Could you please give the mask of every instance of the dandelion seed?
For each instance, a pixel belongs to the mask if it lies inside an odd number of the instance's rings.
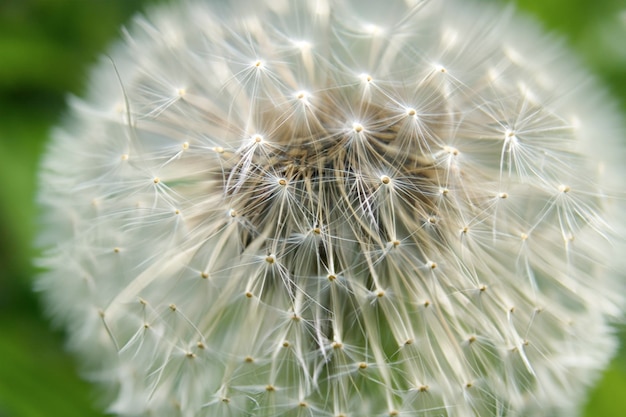
[[[624,198],[623,151],[618,145],[624,134],[611,103],[575,61],[527,22],[489,6],[468,0],[413,1],[401,0],[240,0],[218,5],[208,1],[183,0],[136,18],[124,40],[98,68],[88,100],[72,102],[72,120],[57,130],[42,169],[40,199],[44,214],[42,266],[48,271],[37,281],[51,312],[69,330],[69,346],[83,359],[88,375],[115,393],[107,411],[118,416],[244,417],[359,416],[482,417],[575,415],[575,407],[613,354],[616,343],[610,323],[623,315]]]

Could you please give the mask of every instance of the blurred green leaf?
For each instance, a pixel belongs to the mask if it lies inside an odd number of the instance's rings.
[[[73,364],[61,348],[59,338],[51,334],[46,324],[27,316],[13,317],[9,320],[3,320],[2,331],[2,339],[0,339],[0,376],[0,415],[23,417],[83,417],[98,416],[102,414],[95,411],[90,394],[91,389],[87,383],[79,379],[73,369]]]
[[[626,374],[623,369],[614,365],[609,368],[605,373],[603,378],[599,385],[595,388],[587,405],[585,415],[591,417],[624,417],[626,414],[626,402],[624,394],[626,391]]]

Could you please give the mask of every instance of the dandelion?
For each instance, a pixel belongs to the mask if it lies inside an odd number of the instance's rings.
[[[610,325],[623,311],[619,256],[624,243],[623,216],[617,191],[622,185],[619,142],[623,137],[615,110],[579,64],[527,21],[487,5],[465,1],[375,0],[242,1],[225,4],[189,0],[158,8],[135,20],[122,41],[96,69],[88,98],[72,100],[68,121],[56,131],[42,168],[40,197],[45,225],[41,234],[45,272],[38,282],[53,316],[69,331],[69,346],[82,358],[88,376],[109,389],[110,412],[122,416],[345,416],[570,416],[616,348]]]

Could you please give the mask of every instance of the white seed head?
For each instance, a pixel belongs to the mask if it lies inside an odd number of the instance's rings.
[[[624,230],[622,151],[617,144],[625,138],[612,105],[577,62],[530,24],[498,9],[468,0],[409,1],[401,0],[234,0],[226,2],[183,0],[136,18],[125,38],[98,67],[87,99],[73,102],[71,120],[57,130],[42,168],[40,200],[44,213],[42,275],[38,282],[52,314],[69,329],[70,347],[82,358],[89,375],[115,393],[108,410],[119,416],[191,417],[402,416],[484,417],[569,416],[612,355],[616,344],[609,322],[622,315]]]

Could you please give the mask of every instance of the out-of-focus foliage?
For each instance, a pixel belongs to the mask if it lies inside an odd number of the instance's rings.
[[[84,89],[89,66],[119,32],[119,27],[137,10],[155,0],[0,0],[0,417],[78,417],[101,416],[91,387],[79,378],[72,358],[64,352],[61,332],[52,331],[31,288],[36,271],[31,262],[35,252],[31,249],[36,227],[36,207],[34,203],[38,162],[50,129],[64,114],[66,93],[80,94]],[[518,8],[538,17],[543,24],[579,52],[583,60],[599,77],[620,101],[626,114],[626,0],[517,0]],[[591,396],[585,415],[589,417],[621,417],[626,413],[626,352],[623,348]],[[506,3],[506,0],[483,0]]]

